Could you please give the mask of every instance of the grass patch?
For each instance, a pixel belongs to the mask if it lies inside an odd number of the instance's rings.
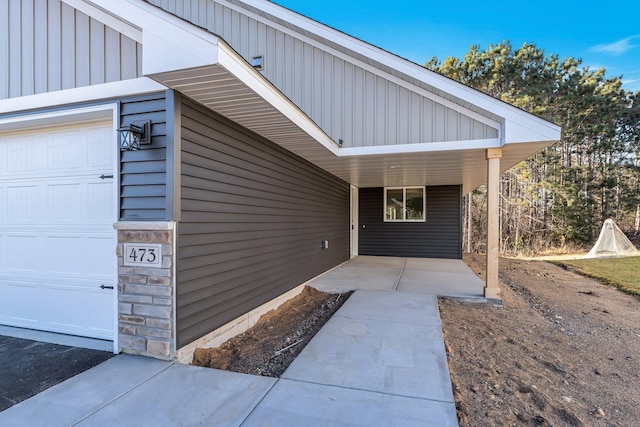
[[[634,257],[567,260],[555,262],[556,264],[570,267],[580,274],[589,277],[596,279],[607,285],[614,286],[627,293],[640,296],[640,257],[632,256]]]

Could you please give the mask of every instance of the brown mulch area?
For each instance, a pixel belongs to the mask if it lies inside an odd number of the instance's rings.
[[[264,314],[256,324],[244,333],[230,339],[219,347],[208,349],[199,348],[194,351],[193,365],[220,369],[249,374],[273,377],[280,377],[306,345],[320,329],[350,296],[351,292],[343,294],[332,294],[321,292],[307,285],[299,295],[286,302],[276,309]]]
[[[500,259],[501,292],[505,303],[503,308],[479,304],[466,304],[445,300],[440,301],[441,316],[459,421],[461,426],[640,426],[640,301],[636,298],[546,262]],[[470,256],[464,260],[482,277],[484,269],[481,256]]]

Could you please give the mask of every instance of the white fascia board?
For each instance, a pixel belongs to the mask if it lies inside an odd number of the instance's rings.
[[[339,148],[338,157],[376,155],[399,154],[414,153],[437,152],[468,150],[475,150],[501,147],[501,142],[499,138],[493,138],[489,139],[453,141],[426,143],[405,144],[381,146]]]
[[[143,29],[143,64],[142,69],[144,75],[152,75],[184,69],[189,69],[218,63],[218,51],[217,46],[218,38],[212,35],[206,39],[189,33],[178,31],[168,31],[155,26]]]
[[[104,99],[115,98],[147,93],[162,91],[168,89],[165,86],[149,78],[144,77],[134,79],[70,89],[51,92],[15,98],[0,100],[0,114],[11,113],[36,109],[54,107],[69,104],[94,101]]]
[[[217,37],[169,13],[143,1],[117,0],[90,0],[93,4],[141,28],[142,32],[142,67],[144,75],[150,75],[182,69],[195,68],[217,63]]]
[[[230,47],[221,39],[218,43],[218,64],[224,68],[237,78],[259,96],[275,108],[297,126],[334,155],[338,155],[339,149],[336,143],[312,120],[303,112],[290,100],[286,97],[263,76],[259,73]]]
[[[142,43],[142,34],[141,29],[128,22],[124,21],[115,15],[93,5],[88,2],[81,0],[61,0],[62,2],[109,27],[118,32],[139,43]]]
[[[379,48],[338,31],[302,15],[270,2],[255,0],[241,0],[244,4],[292,24],[329,41],[340,45],[380,63],[450,94],[454,97],[465,101],[508,120],[517,122],[522,121],[528,122],[527,127],[535,133],[541,132],[546,135],[544,128],[548,126],[557,130],[557,139],[559,139],[559,127],[509,104],[427,69],[424,67]],[[465,109],[460,105],[452,102],[426,91],[416,91],[421,94],[495,128],[500,129],[500,126],[485,117]],[[340,57],[345,55],[335,50],[323,45],[324,49]],[[226,0],[217,0],[234,9],[239,8]],[[281,31],[292,34],[292,30],[279,26]],[[398,78],[388,75],[388,79],[397,83]],[[312,46],[319,43],[305,37]],[[387,74],[377,68],[376,74]],[[537,135],[531,135],[532,139],[541,138]],[[249,13],[247,9],[242,8],[244,14]],[[300,34],[295,33],[295,37],[302,38]],[[420,89],[414,86],[413,90]]]
[[[560,140],[561,134],[561,128],[549,122],[532,120],[514,120],[508,119],[505,123],[505,144],[513,144],[540,141],[549,141],[551,142]]]

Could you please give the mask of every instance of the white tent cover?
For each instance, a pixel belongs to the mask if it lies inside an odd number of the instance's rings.
[[[597,241],[593,247],[584,258],[609,257],[617,257],[635,255],[638,253],[637,249],[615,223],[612,219],[607,219],[604,223]]]

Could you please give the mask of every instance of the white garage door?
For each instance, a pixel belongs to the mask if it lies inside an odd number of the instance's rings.
[[[100,338],[113,339],[115,278],[116,260],[115,253],[116,241],[113,226],[116,214],[114,187],[114,138],[112,126],[49,129],[27,134],[0,135],[0,324],[16,326]]]

